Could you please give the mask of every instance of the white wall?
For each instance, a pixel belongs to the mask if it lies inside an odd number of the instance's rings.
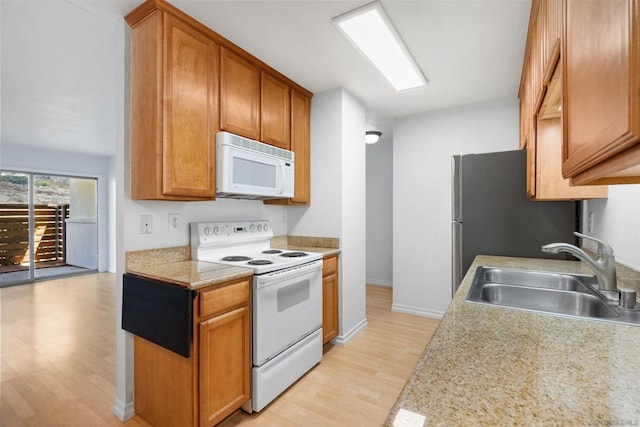
[[[274,235],[287,235],[286,216],[286,206],[264,205],[262,201],[248,200],[219,199],[211,202],[174,202],[152,201],[133,201],[128,198],[129,191],[127,187],[127,197],[124,202],[124,220],[125,250],[128,251],[186,245],[190,245],[189,222],[209,221],[270,219]],[[140,215],[152,215],[153,221],[153,232],[149,234],[140,234]],[[179,226],[177,231],[169,231],[168,213],[179,213]]]
[[[365,124],[365,111],[363,105],[354,97],[341,88],[314,95],[312,103],[311,123],[311,205],[307,207],[291,207],[288,213],[289,235],[339,237],[341,246],[339,280],[339,310],[340,328],[336,342],[344,344],[366,326],[366,224],[366,156],[364,140]]]
[[[518,99],[508,98],[446,110],[437,111],[397,119],[394,124],[393,169],[393,310],[441,318],[451,299],[451,155],[512,150],[518,148]]]
[[[366,145],[366,265],[366,277],[367,283],[388,286],[392,286],[392,257],[393,253],[392,218],[393,209],[392,205],[393,199],[393,147],[391,138],[386,138],[375,144]]]
[[[116,226],[117,186],[117,156],[112,156],[109,158],[108,179],[108,200],[109,212],[108,235],[109,258],[108,271],[114,273],[116,272],[116,262],[117,258],[116,241],[116,237],[117,233]]]
[[[366,148],[363,140],[365,132],[366,112],[360,101],[347,92],[343,90],[342,139],[342,219],[340,279],[339,295],[340,301],[340,335],[336,342],[346,342],[366,326]]]
[[[311,202],[310,206],[297,206],[291,207],[288,213],[289,235],[299,235],[325,237],[340,237],[341,233],[342,191],[342,159],[341,155],[342,135],[342,91],[338,89],[313,95],[311,106],[311,145],[310,150]]]
[[[583,216],[583,232],[605,241],[613,247],[616,261],[640,271],[640,185],[611,185],[609,189],[608,199],[589,200],[584,203]],[[594,212],[593,233],[586,233],[587,216],[589,212]]]
[[[62,151],[40,147],[32,147],[3,141],[0,147],[0,168],[5,169],[39,173],[94,178],[98,179],[97,189],[98,217],[98,236],[99,252],[98,267],[99,271],[107,271],[109,264],[109,189],[109,157],[72,152]]]

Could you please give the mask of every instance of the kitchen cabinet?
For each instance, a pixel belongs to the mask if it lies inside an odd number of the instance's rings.
[[[163,0],[147,0],[124,17],[131,30],[131,198],[153,200],[213,200],[215,196],[215,133],[222,130],[295,151],[300,166],[296,168],[296,196],[283,203],[309,204],[309,103],[312,93],[204,25]]]
[[[325,257],[323,261],[323,344],[326,344],[338,335],[339,326],[338,319],[338,254],[333,256]]]
[[[268,204],[305,205],[310,205],[310,119],[311,97],[299,91],[291,89],[290,94],[291,100],[290,105],[291,117],[290,121],[291,125],[291,149],[295,154],[295,172],[294,197],[287,199],[268,200],[263,203]]]
[[[520,147],[527,150],[527,196],[535,201],[575,200],[607,197],[608,191],[606,186],[575,186],[562,175],[563,126],[562,93],[562,67],[560,63],[560,30],[561,0],[533,0],[519,94],[520,100]]]
[[[543,78],[543,82],[548,83],[551,79],[560,54],[560,50],[562,26],[562,0],[546,0],[542,2],[540,7],[543,9],[542,15],[544,18],[543,42],[543,59],[542,68],[544,73]]]
[[[261,75],[261,141],[281,148],[287,150],[291,150],[291,110],[290,89],[288,85],[267,73],[262,70]]]
[[[212,426],[217,424],[249,401],[251,394],[251,345],[250,280],[246,278],[205,288],[198,292],[194,300],[193,318],[194,326],[190,357],[186,358],[139,337],[134,336],[134,377],[136,414],[154,426]]]
[[[245,279],[201,294],[200,333],[199,341],[200,349],[200,387],[200,426],[210,426],[215,425],[232,413],[250,399],[251,351],[251,321],[249,305],[250,297],[250,281]],[[208,319],[206,316],[207,298],[212,304],[218,306]]]
[[[155,11],[143,20],[129,23],[132,27],[131,39],[132,49],[131,98],[131,199],[180,200],[211,200],[215,198],[215,134],[218,129],[218,75],[218,46],[206,36],[175,17],[160,11]]]
[[[260,98],[261,76],[260,69],[249,60],[222,47],[220,55],[220,126],[223,130],[256,140],[260,140]]]
[[[564,120],[562,172],[575,184],[609,184],[640,183],[640,77],[640,0],[613,0],[601,2],[590,1],[566,0],[564,13],[563,52],[563,96],[562,105]]]

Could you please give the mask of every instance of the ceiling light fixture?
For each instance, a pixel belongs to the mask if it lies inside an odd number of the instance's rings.
[[[333,22],[347,37],[375,66],[389,81],[397,91],[419,87],[426,84],[426,79],[414,60],[379,2],[376,1],[334,18]]]
[[[366,131],[365,134],[365,143],[368,144],[374,144],[378,142],[382,134],[382,132],[376,131]]]

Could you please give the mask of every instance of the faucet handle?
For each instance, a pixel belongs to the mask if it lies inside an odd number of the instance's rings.
[[[589,236],[576,232],[574,232],[574,235],[585,240],[591,240],[597,244],[597,256],[613,256],[614,254],[613,249],[610,245],[603,241],[599,239]]]

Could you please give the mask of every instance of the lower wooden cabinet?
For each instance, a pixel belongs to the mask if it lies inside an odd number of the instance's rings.
[[[335,255],[324,258],[323,264],[323,344],[325,344],[338,335],[339,326],[338,319],[338,256]]]
[[[248,307],[242,307],[210,319],[200,323],[200,422],[200,426],[213,426],[232,413],[250,398],[250,369],[246,369],[251,364],[250,343],[250,311]]]
[[[134,386],[136,414],[155,427],[168,426],[213,426],[220,422],[250,400],[251,394],[251,344],[250,279],[246,278],[200,290],[193,303],[194,319],[193,340],[191,346],[191,357],[185,358],[139,337],[134,337]]]

